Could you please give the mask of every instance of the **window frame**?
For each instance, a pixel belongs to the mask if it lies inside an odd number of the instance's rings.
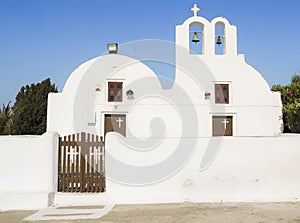
[[[123,81],[113,80],[108,80],[107,83],[107,102],[111,103],[112,102],[123,102],[123,95],[124,83]],[[113,88],[110,87],[112,83],[113,85],[114,83]],[[120,95],[119,96],[118,92],[121,91]],[[118,87],[119,84],[121,84],[121,87]],[[114,93],[111,93],[111,91],[114,91]],[[120,97],[121,98],[117,100],[118,97]],[[113,97],[113,99],[110,98]]]
[[[228,105],[232,104],[232,98],[231,87],[231,83],[229,82],[214,82],[214,104],[219,105]],[[218,90],[217,91],[217,86],[221,86],[222,89],[226,84],[227,88],[227,91],[226,89],[227,97],[224,97],[224,93],[223,90]],[[219,91],[221,95],[219,96],[217,96],[217,94]],[[219,97],[221,100],[222,101],[217,101],[218,99]],[[223,99],[226,98],[227,98],[227,102]],[[222,96],[223,94],[223,98]]]

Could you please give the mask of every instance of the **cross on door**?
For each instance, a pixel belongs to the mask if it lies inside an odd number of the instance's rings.
[[[225,118],[222,122],[224,124],[224,128],[226,131],[227,127],[227,124],[230,122]]]
[[[123,121],[124,120],[119,117],[120,118],[115,121],[119,123],[118,124],[119,129],[120,129]]]
[[[215,136],[232,136],[233,134],[233,116],[213,116],[212,119],[212,135]]]
[[[105,114],[104,129],[104,134],[105,136],[107,132],[117,132],[121,134],[126,137],[126,115],[124,114]]]

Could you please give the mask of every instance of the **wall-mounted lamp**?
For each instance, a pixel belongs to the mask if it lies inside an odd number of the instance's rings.
[[[134,99],[134,93],[131,89],[127,91],[126,94],[127,98],[130,100]]]
[[[118,44],[116,43],[110,43],[108,44],[107,45],[107,49],[110,55],[111,54],[116,54],[118,51]]]
[[[211,93],[209,92],[205,92],[205,100],[209,100],[210,99]]]

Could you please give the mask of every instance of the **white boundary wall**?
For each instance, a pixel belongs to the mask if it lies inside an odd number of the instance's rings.
[[[261,202],[300,201],[300,177],[299,173],[300,165],[300,135],[283,135],[279,137],[225,137],[221,139],[220,149],[211,164],[204,170],[200,171],[200,164],[206,150],[209,141],[219,140],[221,138],[199,138],[198,145],[187,165],[173,176],[156,184],[145,186],[130,186],[117,183],[107,178],[106,192],[101,194],[74,194],[56,193],[57,177],[57,159],[58,137],[57,133],[47,133],[41,136],[6,136],[0,137],[0,210],[19,209],[38,209],[47,207],[53,203],[59,205],[101,204],[106,203],[156,203],[189,201],[194,202],[250,202],[254,201]],[[121,151],[126,149],[122,141],[117,140],[118,133],[108,133],[106,140],[106,152],[112,152],[112,148],[117,148]],[[123,154],[122,160],[129,162],[140,161],[140,156],[134,157],[131,153],[129,158]],[[110,161],[106,159],[106,170],[109,178],[109,171],[118,167],[112,168]],[[166,145],[176,144],[177,139],[166,139]],[[146,156],[150,159],[154,157]]]
[[[110,202],[117,203],[145,203],[178,202],[188,201],[195,202],[267,202],[296,201],[300,201],[300,135],[293,135],[291,134],[278,137],[224,137],[221,142],[219,151],[210,165],[204,170],[200,171],[200,164],[205,152],[210,138],[204,138],[199,139],[197,150],[184,168],[169,179],[157,184],[146,186],[129,186],[123,185],[110,181],[107,182],[107,198]],[[119,152],[127,149],[123,144],[118,141],[115,134],[108,134],[106,140],[107,145],[106,154],[113,148],[119,148]],[[135,157],[128,158],[123,154],[124,159],[134,162]],[[106,163],[106,169],[109,175],[110,164],[108,160]],[[172,138],[168,141],[171,145]],[[210,140],[218,140],[216,137]]]
[[[53,203],[56,181],[55,177],[56,161],[56,153],[58,146],[58,135],[55,133],[46,133],[41,136],[1,136],[0,139],[0,192],[0,210],[15,209],[34,209],[47,207]]]
[[[198,147],[185,167],[168,179],[155,184],[144,186],[132,186],[118,183],[109,179],[109,175],[114,171],[125,171],[113,165],[106,157],[106,165],[107,176],[106,193],[92,195],[90,194],[64,194],[60,193],[55,195],[55,204],[62,205],[82,205],[108,203],[126,204],[149,203],[158,203],[181,202],[187,201],[194,202],[267,202],[300,201],[300,177],[299,173],[300,165],[300,135],[285,134],[279,137],[235,137],[213,138],[198,138]],[[128,163],[140,163],[144,157],[140,154],[134,155],[134,151],[130,151],[125,145],[128,139],[119,140],[119,134],[113,133],[108,133],[106,140],[106,154],[111,153],[115,159],[122,158],[121,161]],[[205,170],[200,170],[200,164],[206,150],[209,140],[214,145],[218,145],[220,138],[221,142],[218,152],[209,166]],[[174,139],[164,139],[167,145],[175,145],[178,140]],[[153,158],[150,150],[150,154],[144,154],[148,162]],[[130,174],[136,177],[145,177],[143,176],[138,176],[136,171]],[[166,155],[164,151],[160,157]]]

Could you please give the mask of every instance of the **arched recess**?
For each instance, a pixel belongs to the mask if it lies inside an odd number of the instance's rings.
[[[222,22],[220,21],[215,24],[215,55],[222,55],[226,54],[226,39],[225,24]]]
[[[198,22],[194,22],[190,24],[189,29],[189,46],[190,54],[196,54],[200,55],[204,54],[204,44],[205,40],[204,35],[204,26],[202,23]],[[196,35],[199,41],[200,42],[194,42],[192,41],[195,36]]]

